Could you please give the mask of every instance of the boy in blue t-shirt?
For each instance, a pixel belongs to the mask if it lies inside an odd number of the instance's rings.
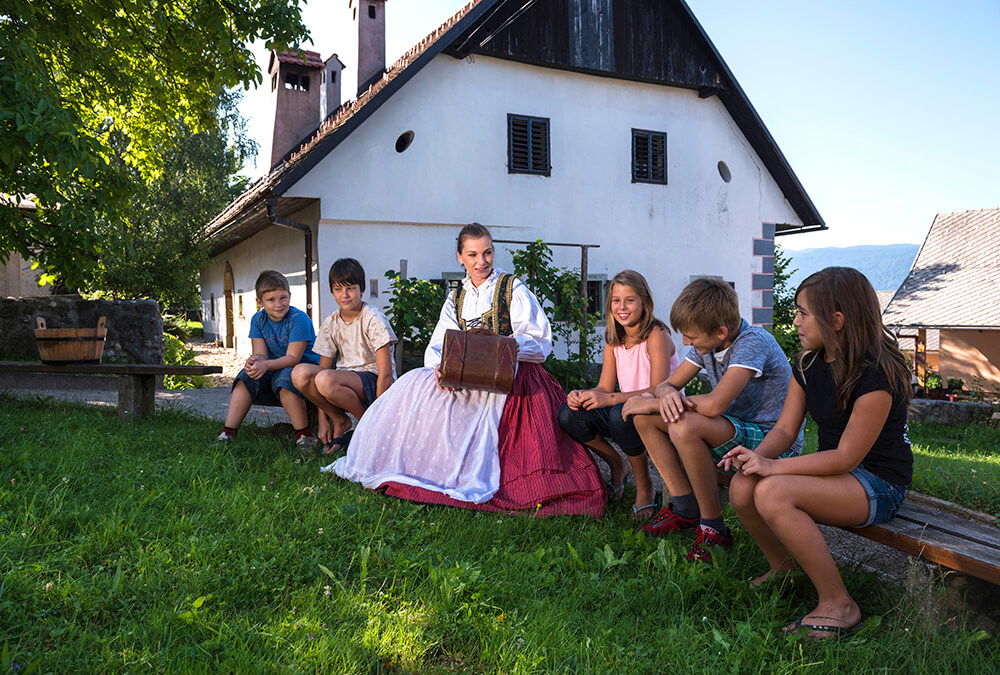
[[[788,361],[772,334],[759,327],[750,325],[739,316],[738,298],[730,285],[722,280],[703,278],[692,281],[679,295],[670,312],[671,325],[692,348],[667,380],[656,387],[654,396],[632,398],[623,409],[623,415],[635,415],[634,423],[671,496],[671,502],[641,529],[652,537],[697,527],[697,535],[687,556],[688,560],[711,561],[711,548],[732,544],[731,534],[723,522],[721,502],[717,486],[716,465],[728,451],[740,445],[753,451],[779,418],[792,372]],[[680,390],[703,370],[713,390],[706,394],[687,397]],[[787,454],[799,454],[802,444],[802,431]]]
[[[260,274],[255,284],[255,289],[258,305],[262,307],[252,318],[250,332],[253,354],[248,358],[233,384],[225,425],[216,440],[224,443],[234,438],[251,405],[281,405],[292,423],[296,444],[302,447],[312,447],[318,442],[309,427],[305,399],[292,383],[291,373],[294,366],[299,363],[317,364],[320,358],[312,349],[316,334],[311,320],[303,311],[290,306],[290,291],[287,279],[279,272],[268,270]]]

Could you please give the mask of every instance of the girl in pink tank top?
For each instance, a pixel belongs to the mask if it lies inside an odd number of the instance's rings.
[[[652,388],[666,379],[679,363],[667,326],[655,317],[652,295],[647,282],[639,272],[625,270],[615,276],[610,285],[605,306],[607,325],[605,334],[606,344],[599,383],[594,389],[570,391],[559,415],[560,424],[567,433],[607,462],[611,475],[608,488],[612,500],[621,499],[630,467],[636,486],[635,501],[632,510],[638,520],[647,520],[657,509],[658,495],[654,495],[645,449],[631,419],[623,420],[622,409],[624,402],[635,396],[651,396]],[[610,443],[609,439],[621,448],[629,461],[624,461]]]

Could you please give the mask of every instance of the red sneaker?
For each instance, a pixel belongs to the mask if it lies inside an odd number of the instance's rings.
[[[710,527],[703,525],[699,525],[696,537],[686,557],[687,561],[711,562],[712,558],[711,549],[715,547],[721,547],[727,549],[731,548],[733,543],[732,537],[725,535]]]
[[[691,529],[699,524],[699,518],[685,518],[673,512],[670,508],[669,502],[667,508],[662,509],[647,523],[639,529],[647,535],[656,537],[663,536],[671,532],[680,531]]]

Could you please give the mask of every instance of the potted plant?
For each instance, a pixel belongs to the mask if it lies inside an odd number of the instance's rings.
[[[925,388],[928,398],[936,400],[944,400],[944,391],[942,385],[942,380],[939,373],[930,370],[925,379]]]

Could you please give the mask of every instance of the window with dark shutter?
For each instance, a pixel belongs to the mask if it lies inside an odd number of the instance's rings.
[[[666,133],[644,130],[632,129],[632,182],[667,184],[666,157]]]
[[[551,172],[550,153],[549,119],[545,118],[508,114],[508,173],[525,173],[549,176]]]

